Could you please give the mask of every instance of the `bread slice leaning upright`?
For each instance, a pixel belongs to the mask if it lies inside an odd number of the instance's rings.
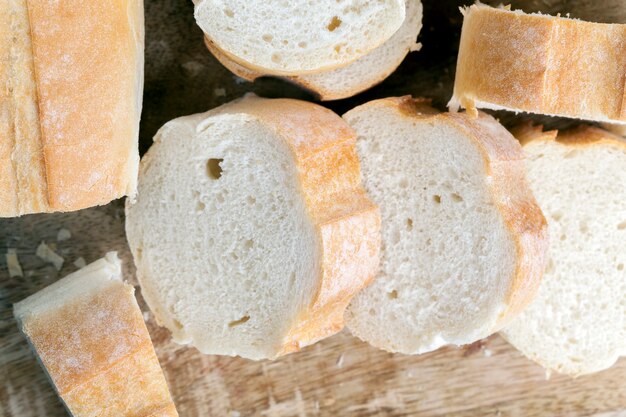
[[[175,342],[191,344],[207,354],[236,355],[253,359],[273,358],[291,352],[337,332],[343,327],[343,313],[352,296],[371,281],[378,267],[380,220],[378,209],[367,196],[361,184],[354,132],[341,118],[328,110],[310,103],[285,99],[269,100],[250,95],[209,112],[176,119],[168,123],[157,133],[154,144],[141,162],[138,201],[127,205],[127,236],[134,256],[142,292],[158,321],[172,331]]]
[[[138,136],[143,86],[143,0],[108,2],[69,0],[59,2],[0,0],[0,218],[43,212],[71,211],[108,203],[115,199],[135,193],[139,160]]]
[[[409,52],[419,50],[420,46],[416,41],[422,26],[422,5],[420,0],[406,0],[406,16],[402,25],[392,37],[380,46],[362,57],[346,66],[313,74],[294,75],[283,77],[287,80],[314,93],[323,101],[340,99],[350,97],[368,89],[381,82],[397,69]],[[238,76],[250,82],[267,74],[252,70],[232,60],[205,36],[205,44],[212,53],[225,67]]]
[[[321,0],[304,3],[296,0],[276,1],[225,0],[195,0],[195,20],[207,37],[231,60],[255,71],[269,75],[293,75],[319,72],[344,66],[356,60],[389,40],[400,27],[405,18],[405,0],[379,0],[374,2],[366,0]]]
[[[121,264],[115,253],[109,253],[103,258],[73,273],[14,305],[14,313],[19,325],[70,414],[75,417],[178,417],[177,411],[171,399],[165,379],[157,358],[140,309],[134,296],[134,288],[122,281]]]
[[[539,14],[531,14],[477,4],[463,10],[464,18],[454,86],[454,94],[449,104],[452,110],[462,107],[472,111],[476,108],[483,108],[543,114],[621,124],[626,124],[626,99],[624,94],[626,73],[626,24],[604,24]]]
[[[626,207],[624,200],[626,185],[626,140],[601,129],[585,126],[562,132],[542,132],[540,127],[523,126],[514,134],[522,141],[527,158],[528,179],[539,203],[547,216],[551,235],[548,267],[536,298],[528,308],[500,333],[525,355],[549,370],[575,376],[607,369],[626,353]]]
[[[543,273],[548,240],[546,222],[525,180],[523,155],[519,143],[495,119],[483,113],[474,118],[464,113],[441,113],[429,107],[426,100],[402,97],[371,101],[350,111],[343,117],[357,132],[357,147],[362,166],[364,186],[375,202],[380,205],[382,220],[381,270],[373,284],[354,297],[346,313],[346,323],[353,334],[375,346],[393,352],[416,354],[431,351],[448,344],[461,345],[471,343],[497,331],[523,309],[533,298]]]

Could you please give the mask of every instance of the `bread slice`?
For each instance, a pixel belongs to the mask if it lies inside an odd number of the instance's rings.
[[[152,344],[140,310],[134,296],[134,287],[122,282],[121,264],[115,253],[108,253],[106,257],[87,266],[14,305],[14,314],[22,331],[27,338],[69,412],[73,417],[153,417],[178,416]]]
[[[422,26],[422,5],[420,0],[406,0],[406,17],[401,27],[390,39],[377,48],[347,66],[314,74],[297,75],[283,77],[287,80],[316,94],[320,100],[335,100],[350,97],[370,88],[386,79],[400,64],[409,52],[419,50],[420,45],[415,42]],[[205,43],[214,56],[227,68],[238,76],[247,80],[252,81],[266,75],[247,68],[228,58],[215,44],[205,37]]]
[[[338,0],[309,2],[305,5],[300,1],[288,0],[280,3],[242,0],[195,0],[195,19],[206,35],[229,59],[255,71],[270,75],[292,75],[317,72],[342,67],[356,60],[384,43],[398,30],[405,18],[405,0],[379,0],[374,2],[365,0]]]
[[[591,23],[572,19],[493,8],[478,4],[464,9],[464,19],[458,58],[453,99],[448,103],[453,111],[462,106],[473,112],[475,108],[501,109],[626,124],[626,25]]]
[[[127,205],[126,230],[144,296],[159,322],[171,330],[175,341],[190,344],[207,354],[237,355],[253,359],[273,358],[291,352],[337,332],[343,327],[343,313],[352,296],[371,281],[377,270],[378,262],[380,217],[377,207],[369,200],[360,182],[360,171],[353,132],[342,119],[327,109],[307,102],[283,99],[271,100],[251,95],[211,111],[170,121],[157,133],[154,144],[141,162],[138,201]]]
[[[621,356],[626,355],[626,210],[623,196],[626,183],[626,140],[598,128],[583,126],[566,132],[542,132],[540,127],[534,129],[526,126],[514,133],[524,142],[523,148],[527,156],[528,179],[537,198],[548,219],[551,241],[548,267],[537,297],[525,311],[502,331],[502,335],[526,356],[548,369],[574,376],[599,371],[610,367]]]
[[[518,142],[495,119],[481,112],[476,119],[464,113],[440,113],[428,106],[426,100],[403,97],[376,100],[355,108],[344,115],[345,120],[357,131],[357,147],[362,166],[365,188],[381,209],[382,223],[381,270],[373,284],[357,295],[347,310],[346,323],[354,335],[381,349],[408,354],[424,353],[448,344],[461,345],[470,343],[496,332],[530,302],[541,279],[547,247],[547,231],[546,222],[524,178],[523,154]]]
[[[79,0],[48,3],[39,1],[2,0],[0,6],[0,218],[39,212],[70,211],[107,203],[112,200],[135,192],[139,158],[137,143],[143,84],[143,2],[139,0],[112,3],[95,2],[87,7]]]

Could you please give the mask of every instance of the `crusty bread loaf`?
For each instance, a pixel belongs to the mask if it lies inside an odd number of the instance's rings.
[[[75,417],[174,417],[178,415],[169,392],[140,310],[134,296],[134,287],[122,282],[121,265],[115,253],[110,253],[103,258],[85,267],[14,305],[14,315],[69,412]]]
[[[448,344],[468,344],[496,332],[530,302],[541,279],[547,247],[547,231],[546,222],[525,180],[523,156],[519,143],[495,119],[483,113],[474,118],[462,113],[440,113],[427,106],[425,100],[403,97],[371,101],[350,111],[344,117],[357,133],[357,147],[362,166],[364,186],[381,209],[382,223],[381,270],[373,284],[357,295],[347,310],[346,323],[353,334],[375,346],[389,351],[410,354],[424,353]]]
[[[143,4],[141,0],[122,0],[111,2],[84,2],[76,0],[53,2],[17,0],[0,0],[0,218],[38,212],[69,211],[106,203],[112,200],[135,192],[139,157],[137,144],[143,80]]]
[[[378,264],[380,218],[377,207],[370,201],[362,187],[354,133],[341,118],[328,110],[310,103],[288,99],[268,100],[251,95],[206,113],[176,119],[166,124],[156,135],[155,142],[141,162],[137,202],[127,204],[126,229],[143,294],[159,322],[171,330],[175,341],[190,344],[207,354],[237,355],[251,359],[274,358],[333,334],[343,328],[343,313],[351,298],[374,277]]]
[[[626,140],[598,128],[583,126],[570,131],[542,133],[540,128],[526,126],[513,133],[524,142],[523,148],[527,155],[528,179],[538,201],[545,213],[550,227],[551,241],[548,267],[536,298],[524,312],[502,331],[502,335],[525,355],[548,369],[575,376],[607,369],[626,353],[626,207],[623,202],[626,183]]]
[[[195,0],[195,20],[210,40],[231,60],[255,71],[270,75],[293,75],[318,72],[344,66],[356,60],[384,43],[398,30],[405,17],[405,0],[379,0],[374,2],[365,0],[320,0],[304,4],[299,1],[289,0],[278,3],[274,1],[224,0]]]
[[[460,106],[472,111],[476,108],[502,109],[626,124],[626,25],[592,23],[560,17],[532,14],[481,5],[474,5],[464,10],[464,20],[459,51],[453,97],[449,105],[453,111]]]
[[[344,67],[312,74],[286,76],[284,78],[314,93],[323,101],[340,99],[353,96],[381,82],[391,74],[400,64],[409,52],[417,50],[421,46],[415,42],[422,26],[422,5],[420,0],[407,0],[405,18],[403,24],[391,38],[380,46],[352,63]],[[214,56],[227,68],[238,76],[247,80],[252,81],[265,75],[250,69],[228,58],[215,44],[205,37],[205,43]]]

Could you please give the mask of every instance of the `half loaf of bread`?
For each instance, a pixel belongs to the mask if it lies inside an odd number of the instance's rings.
[[[157,133],[154,144],[141,162],[138,201],[127,205],[127,235],[134,257],[143,294],[159,322],[172,331],[175,342],[191,344],[207,354],[237,355],[252,359],[275,358],[342,330],[344,310],[352,297],[377,274],[380,219],[378,209],[368,198],[360,182],[360,171],[353,131],[341,118],[328,110],[307,102],[283,99],[271,100],[251,95],[211,111],[170,121]]]
[[[143,4],[141,0],[128,0],[108,2],[69,0],[51,2],[18,0],[2,0],[0,4],[0,218],[40,212],[70,211],[107,203],[111,200],[135,193],[139,158],[137,144],[143,85]]]
[[[134,288],[122,281],[121,264],[115,253],[110,253],[103,258],[58,281],[15,305],[14,314],[22,331],[26,337],[71,415],[77,417],[173,417],[178,416],[138,305],[134,296]]]
[[[520,145],[506,129],[490,116],[480,112],[476,119],[464,113],[440,113],[428,106],[426,100],[404,97],[376,100],[355,108],[343,116],[358,134],[357,147],[362,166],[364,186],[375,202],[380,205],[382,220],[381,270],[373,284],[357,295],[347,310],[346,323],[353,334],[375,346],[393,352],[416,354],[431,351],[448,344],[461,345],[470,343],[496,332],[532,300],[541,279],[548,240],[546,222],[525,180],[523,155]]]
[[[320,100],[335,100],[350,97],[370,88],[386,79],[400,64],[409,52],[418,50],[421,46],[415,42],[422,26],[422,5],[420,0],[406,0],[406,16],[402,25],[392,37],[380,46],[359,59],[344,67],[312,74],[286,76],[285,79],[316,94]],[[249,81],[265,76],[266,74],[252,70],[232,60],[211,41],[205,37],[205,43],[214,56],[227,68],[236,75]]]
[[[478,4],[463,10],[464,19],[457,65],[453,99],[448,103],[453,111],[462,106],[473,112],[475,108],[502,109],[518,112],[527,112],[606,122],[626,124],[626,24],[603,24],[538,14],[527,14],[502,8],[494,8]]]
[[[527,158],[528,180],[548,220],[551,237],[548,266],[536,298],[528,308],[500,333],[525,355],[550,370],[575,376],[607,369],[626,353],[626,207],[623,194],[626,189],[626,140],[601,129],[585,126],[562,132],[542,132],[540,127],[523,126],[514,133],[522,142]]]

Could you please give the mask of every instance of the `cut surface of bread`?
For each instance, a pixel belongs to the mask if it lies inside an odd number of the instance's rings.
[[[422,3],[418,0],[407,0],[405,18],[403,24],[391,38],[380,46],[347,66],[313,74],[288,76],[284,78],[316,94],[323,101],[340,99],[353,96],[381,82],[391,74],[400,64],[409,52],[417,50],[421,46],[415,42],[422,26]],[[232,60],[205,36],[205,43],[214,56],[227,68],[236,75],[249,81],[253,81],[265,74],[250,69]]]
[[[103,258],[81,269],[20,302],[15,304],[14,313],[19,325],[68,410],[75,417],[127,417],[178,416],[138,305],[134,296],[134,288],[122,281],[121,264],[115,253],[110,253]]]
[[[375,203],[380,205],[382,224],[381,269],[373,284],[354,297],[346,313],[346,324],[353,334],[373,345],[388,351],[415,354],[431,351],[448,344],[468,344],[496,332],[531,300],[541,279],[547,247],[546,222],[524,179],[523,155],[518,142],[495,119],[481,112],[476,119],[462,113],[439,113],[426,105],[426,100],[403,97],[371,101],[350,111],[343,117],[357,132],[357,147],[362,166],[364,184]]]
[[[458,58],[453,99],[448,103],[453,111],[462,106],[473,112],[477,108],[499,109],[626,124],[626,24],[603,24],[537,14],[529,14],[481,5],[474,5],[464,10],[464,19]]]
[[[274,75],[291,75],[317,72],[347,65],[384,43],[398,30],[405,18],[405,0],[380,0],[376,1],[358,0],[327,0],[302,2],[291,0],[281,2],[271,1],[223,0],[195,0],[195,19],[207,37],[233,61],[259,72]]]
[[[380,213],[362,189],[354,133],[340,117],[322,107],[296,100],[272,100],[249,96],[206,113],[176,119],[166,124],[156,135],[155,142],[141,163],[137,203],[127,205],[127,234],[137,267],[143,294],[159,322],[171,330],[175,341],[191,344],[204,353],[242,356],[253,359],[271,358],[293,351],[339,331],[343,326],[343,312],[352,296],[371,281],[378,266]]]
[[[500,333],[525,355],[549,370],[576,376],[607,369],[626,353],[626,208],[623,195],[626,183],[626,140],[600,129],[586,126],[563,132],[541,132],[541,127],[533,128],[526,126],[515,132],[517,137],[524,142],[523,148],[527,156],[528,179],[536,197],[548,220],[551,238],[548,266],[536,298],[527,309]]]
[[[141,0],[127,0],[110,3],[96,2],[87,6],[77,0],[50,3],[24,0],[2,0],[0,4],[0,121],[0,218],[39,212],[70,211],[107,203],[112,200],[135,192],[139,158],[137,145],[143,83],[143,4]]]

